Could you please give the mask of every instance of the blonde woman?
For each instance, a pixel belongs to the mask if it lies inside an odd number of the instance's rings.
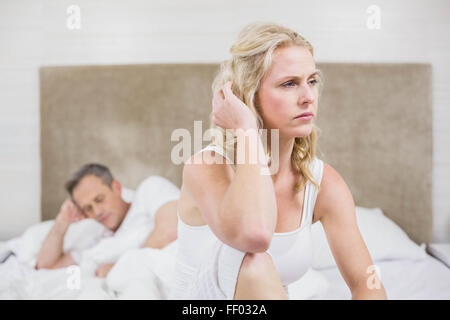
[[[373,263],[357,226],[353,198],[344,180],[333,168],[315,156],[317,134],[314,122],[318,114],[318,101],[321,84],[320,71],[316,68],[310,43],[293,30],[273,24],[250,24],[242,30],[231,49],[232,59],[224,62],[213,84],[213,98],[212,127],[222,131],[227,129],[237,133],[233,140],[214,139],[214,143],[191,157],[183,168],[183,181],[178,208],[178,233],[179,247],[177,252],[174,285],[171,295],[172,299],[288,299],[287,286],[302,277],[310,266],[312,258],[310,229],[313,223],[321,220],[334,257],[354,299],[386,299],[386,293],[380,281],[379,289],[369,289],[367,270]],[[263,144],[258,129],[268,129],[268,137],[275,128],[279,130],[277,157],[271,152],[271,143]],[[259,150],[264,150],[263,156],[252,162],[249,145],[252,140],[257,142]],[[276,158],[278,171],[271,175],[261,174]],[[237,162],[236,152],[238,137],[243,145],[243,161]],[[223,160],[211,163],[210,159]]]

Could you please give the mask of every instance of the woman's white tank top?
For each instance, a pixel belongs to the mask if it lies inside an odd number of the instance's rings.
[[[302,277],[310,267],[312,263],[312,253],[311,230],[314,209],[318,191],[312,183],[308,181],[306,185],[305,195],[303,205],[303,212],[300,226],[296,229],[290,232],[280,233],[274,233],[272,240],[267,253],[271,255],[283,285],[286,286]],[[177,258],[178,270],[184,274],[185,280],[192,277],[202,262],[207,258],[204,254],[218,239],[211,230],[208,225],[198,226],[194,226],[188,225],[182,221],[178,214],[178,241],[179,245]],[[323,171],[323,161],[317,158],[313,158],[310,169],[319,186],[321,182]],[[227,156],[221,147],[210,145],[200,151],[212,150],[220,154],[233,163],[232,159]]]

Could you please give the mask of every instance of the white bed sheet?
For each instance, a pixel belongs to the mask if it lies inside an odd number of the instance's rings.
[[[375,265],[379,267],[381,280],[385,288],[388,299],[399,300],[450,300],[450,268],[446,267],[442,262],[427,254],[424,260],[402,260],[380,261],[375,262]],[[332,268],[322,269],[318,271],[327,279],[328,287],[326,291],[313,299],[332,300],[340,300],[351,299],[351,293],[341,275],[337,266]]]
[[[124,256],[122,262],[117,264],[117,270],[109,275],[107,280],[98,278],[83,277],[83,290],[67,290],[66,283],[68,275],[64,269],[58,270],[33,270],[28,266],[18,262],[13,256],[5,263],[0,265],[0,299],[147,299],[165,299],[164,294],[156,294],[148,288],[144,290],[133,287],[126,274],[130,272],[128,264],[135,264],[139,259],[138,266],[145,263],[155,265],[154,254],[148,254],[149,249],[137,250],[131,257]],[[442,263],[428,254],[423,260],[403,260],[379,261],[374,264],[379,267],[382,282],[386,290],[388,299],[411,300],[450,300],[450,269]],[[326,269],[312,270],[304,277],[290,286],[291,299],[351,300],[351,294],[337,267],[332,267]],[[151,267],[141,280],[145,283],[149,283],[148,276],[156,272]]]

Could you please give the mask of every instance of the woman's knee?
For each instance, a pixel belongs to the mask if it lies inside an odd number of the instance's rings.
[[[259,253],[246,253],[242,262],[240,272],[248,274],[252,276],[258,277],[274,270],[275,268],[273,261],[270,255],[266,252]]]
[[[234,299],[286,299],[287,296],[282,284],[271,256],[265,252],[263,253],[248,253],[244,256],[239,273],[235,291]]]

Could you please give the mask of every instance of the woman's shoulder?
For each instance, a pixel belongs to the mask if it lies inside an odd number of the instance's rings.
[[[323,164],[323,166],[322,181],[321,186],[328,187],[328,189],[332,189],[334,187],[341,185],[344,180],[343,179],[336,169],[329,164],[324,161],[321,160]]]
[[[190,225],[201,225],[205,224],[199,208],[208,208],[213,207],[214,198],[222,197],[225,193],[234,176],[234,172],[230,165],[223,162],[223,164],[214,162],[210,163],[207,158],[213,159],[216,155],[215,151],[211,150],[204,150],[193,155],[186,161],[183,170],[182,184],[179,205],[180,212],[179,213],[183,221]]]
[[[349,188],[344,179],[338,171],[333,167],[329,164],[322,160],[323,164],[323,170],[321,182],[319,190],[316,201],[315,209],[315,213],[319,219],[325,214],[329,212],[333,212],[335,208],[339,208],[339,204],[346,203],[350,201],[353,202],[353,198]]]
[[[199,151],[195,153],[189,158],[185,161],[183,170],[192,171],[210,171],[208,170],[217,171],[226,170],[232,168],[231,165],[233,164],[231,159],[222,147],[216,145],[210,144],[204,148]]]
[[[190,157],[185,163],[183,169],[183,183],[187,188],[212,187],[211,185],[215,183],[220,183],[223,181],[231,181],[234,175],[234,171],[232,167],[228,162],[224,155],[211,148],[205,148]]]

